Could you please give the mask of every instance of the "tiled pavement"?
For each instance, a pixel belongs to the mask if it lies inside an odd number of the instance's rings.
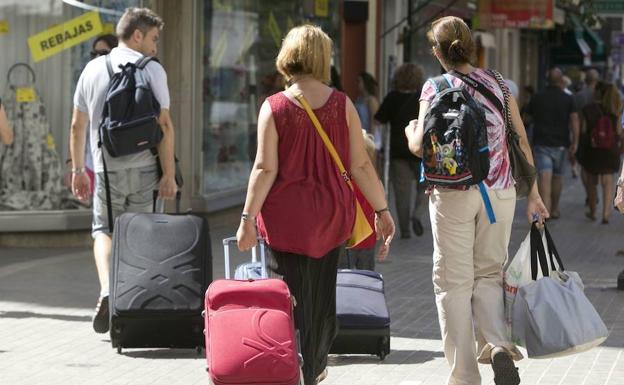
[[[91,331],[90,318],[97,292],[97,279],[89,249],[9,249],[0,249],[0,384],[207,384],[204,359],[193,351],[177,350],[127,350],[120,356],[112,349],[107,335],[98,335]],[[579,272],[586,283],[586,292],[601,314],[611,333],[604,346],[580,355],[550,360],[523,360],[518,363],[523,385],[624,385],[624,292],[615,290],[616,276],[624,267],[624,256],[616,256],[616,251],[624,248],[624,217],[614,214],[609,225],[588,222],[583,213],[583,195],[579,180],[569,179],[562,201],[562,218],[551,222],[550,229],[568,268]],[[390,262],[378,265],[387,282],[387,295],[392,317],[392,352],[382,363],[376,357],[360,356],[331,356],[329,375],[324,385],[444,385],[448,367],[443,357],[431,282],[431,235],[420,238],[394,241]],[[215,257],[215,278],[223,274],[222,252],[219,240],[235,231],[236,217],[234,212],[232,217],[213,222],[213,249]],[[524,204],[519,202],[510,250],[513,254],[529,229],[524,218]],[[482,366],[483,384],[493,384],[490,367]]]

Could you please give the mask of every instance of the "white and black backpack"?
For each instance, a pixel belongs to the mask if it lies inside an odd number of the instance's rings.
[[[427,184],[442,187],[470,186],[482,182],[487,176],[489,172],[489,153],[485,112],[483,105],[476,100],[463,87],[453,87],[449,75],[442,75],[430,80],[435,87],[437,92],[426,114],[425,119],[423,146],[423,159],[424,177]]]

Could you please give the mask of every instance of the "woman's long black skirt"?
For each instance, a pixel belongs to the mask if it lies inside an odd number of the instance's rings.
[[[271,250],[272,258],[268,264],[271,271],[283,277],[288,286],[291,293],[296,299],[297,304],[294,310],[295,326],[299,330],[303,360],[303,372],[305,385],[314,385],[317,378],[327,366],[327,356],[337,332],[336,305],[336,290],[337,268],[339,256],[343,250],[342,246],[331,251],[322,258],[317,259],[301,255]]]

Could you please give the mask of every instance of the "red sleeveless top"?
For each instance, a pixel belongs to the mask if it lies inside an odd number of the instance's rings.
[[[316,258],[320,258],[346,241],[350,236],[355,218],[355,199],[353,193],[341,176],[328,151],[305,110],[297,105],[280,92],[268,98],[279,139],[278,149],[279,165],[278,175],[263,205],[257,221],[259,233],[272,249]],[[314,111],[325,131],[335,147],[346,169],[350,170],[349,131],[346,119],[346,95],[334,90],[325,104]]]

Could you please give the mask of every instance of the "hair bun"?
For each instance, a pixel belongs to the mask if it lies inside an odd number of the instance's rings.
[[[448,51],[448,56],[451,61],[456,62],[463,62],[468,61],[467,58],[466,52],[462,44],[461,40],[455,39],[450,45]]]
[[[465,51],[462,45],[462,42],[458,39],[456,39],[450,44],[449,49],[449,53],[454,53],[459,54],[463,56],[464,51]]]

